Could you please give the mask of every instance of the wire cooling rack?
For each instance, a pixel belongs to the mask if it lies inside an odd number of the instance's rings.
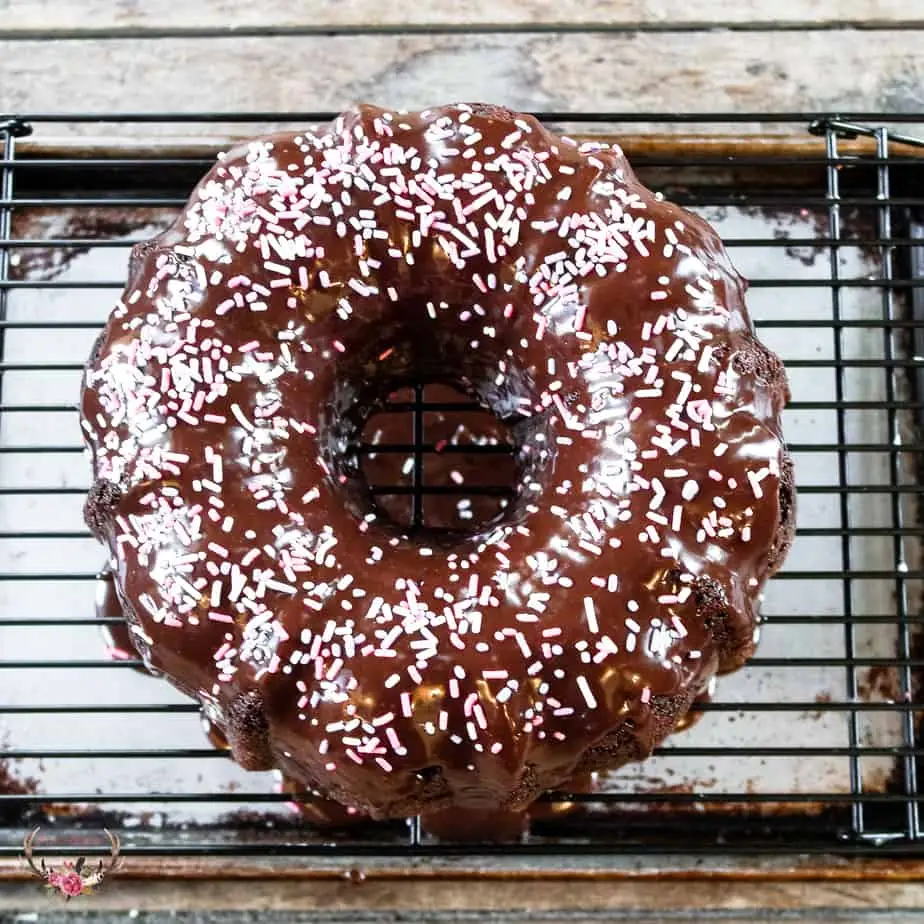
[[[288,855],[329,862],[339,858],[464,856],[473,862],[587,855],[847,854],[924,856],[918,737],[921,668],[920,456],[924,337],[924,140],[924,115],[627,116],[614,113],[548,113],[542,118],[573,135],[619,137],[645,182],[714,222],[751,285],[750,307],[762,338],[785,359],[795,394],[785,419],[800,490],[798,537],[786,568],[769,586],[761,651],[746,668],[721,682],[698,723],[672,738],[651,760],[600,781],[591,792],[550,794],[521,844],[500,846],[446,843],[430,836],[418,820],[324,831],[294,816],[269,774],[245,774],[205,741],[194,706],[162,681],[139,675],[132,660],[107,658],[94,614],[94,577],[103,556],[79,517],[89,469],[82,457],[75,405],[83,360],[123,285],[129,245],[167,225],[227,138],[327,120],[328,113],[243,115],[40,115],[0,118],[0,733],[0,857],[19,854],[26,827],[37,822],[74,835],[105,823],[119,831],[129,856]],[[423,498],[449,499],[442,525],[463,526],[480,497],[501,504],[505,487],[475,474],[504,454],[503,434],[477,435],[471,408],[430,396],[420,382],[389,408],[392,424],[364,434],[364,464],[394,459],[399,468],[369,476],[379,505],[418,527],[428,522]]]

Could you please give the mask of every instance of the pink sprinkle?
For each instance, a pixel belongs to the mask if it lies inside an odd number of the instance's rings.
[[[711,419],[712,411],[711,403],[705,399],[699,399],[694,401],[689,402],[687,406],[687,412],[690,417],[698,423],[706,423]]]
[[[482,705],[480,702],[476,702],[472,711],[477,723],[482,730],[487,729],[487,719]]]
[[[408,752],[406,750],[402,745],[395,729],[391,725],[385,729],[385,734],[394,751],[398,756],[402,756]]]
[[[402,711],[402,715],[406,718],[412,717],[413,713],[411,695],[406,691],[400,694],[401,707]]]
[[[472,713],[473,707],[478,700],[478,693],[472,692],[465,698],[463,709],[466,717],[471,717]]]

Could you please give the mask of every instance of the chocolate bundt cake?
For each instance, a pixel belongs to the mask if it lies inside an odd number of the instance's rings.
[[[741,666],[756,646],[758,595],[787,553],[794,531],[794,480],[779,421],[789,393],[782,363],[756,339],[745,305],[745,284],[706,222],[642,187],[618,146],[558,137],[528,116],[485,105],[455,105],[414,113],[359,106],[320,129],[274,135],[241,145],[217,160],[169,231],[133,249],[127,286],[88,362],[82,398],[82,426],[94,469],[85,520],[108,551],[115,590],[130,627],[130,642],[147,664],[200,703],[243,768],[270,769],[371,817],[524,810],[542,793],[580,775],[642,759],[675,728],[715,675]],[[358,451],[364,428],[389,394],[413,382],[438,382],[463,392],[499,418],[514,445],[516,485],[510,502],[490,519],[439,531],[402,527],[374,502]]]

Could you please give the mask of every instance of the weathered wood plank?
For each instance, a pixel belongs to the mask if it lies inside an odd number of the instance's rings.
[[[457,99],[489,101],[528,111],[719,112],[775,112],[799,110],[924,110],[924,32],[883,32],[874,43],[863,33],[846,31],[830,33],[728,33],[599,35],[363,36],[224,39],[96,40],[65,42],[0,42],[0,106],[8,111],[157,112],[336,111],[358,99],[412,109]],[[163,127],[151,126],[147,135],[163,134]]]
[[[526,924],[531,911],[544,924],[560,920],[578,924],[597,924],[617,917],[641,924],[712,922],[727,924],[752,924],[774,920],[820,924],[845,924],[875,921],[879,924],[918,921],[923,892],[920,884],[831,883],[827,882],[750,884],[713,881],[666,883],[613,883],[586,881],[487,881],[463,878],[368,880],[356,884],[343,876],[341,882],[284,880],[234,882],[218,879],[194,881],[165,878],[146,881],[132,877],[130,860],[124,873],[107,881],[93,899],[94,914],[135,909],[208,912],[237,911],[298,910],[312,920],[332,924],[351,912],[356,923],[387,920],[387,911],[401,912],[404,920],[421,924],[472,918],[474,912],[493,921]],[[0,911],[45,911],[49,900],[33,882],[0,886]],[[877,909],[886,912],[871,918],[868,913]]]
[[[437,28],[490,26],[668,28],[705,26],[761,27],[839,25],[870,27],[924,20],[924,11],[904,0],[737,0],[697,0],[687,3],[659,0],[511,0],[500,3],[493,0],[433,0],[422,5],[418,0],[316,0],[309,2],[294,0],[204,0],[192,3],[161,0],[0,0],[0,37],[37,33],[43,35],[158,34],[184,31],[214,33],[269,29],[276,32],[389,27]]]

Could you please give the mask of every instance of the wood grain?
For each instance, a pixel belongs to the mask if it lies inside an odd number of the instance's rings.
[[[792,886],[823,883],[848,889],[857,884],[886,886],[919,885],[924,902],[924,863],[918,858],[849,858],[820,855],[762,857],[758,864],[749,856],[669,856],[649,857],[624,855],[551,857],[509,860],[476,854],[450,858],[376,858],[344,859],[288,856],[127,856],[125,871],[132,880],[211,881],[297,881],[305,883],[338,882],[350,877],[355,862],[362,865],[362,882],[429,883],[436,887],[443,882],[511,883],[549,882],[595,885],[606,884],[616,888],[689,883],[724,883],[728,888]],[[35,877],[21,858],[0,858],[0,885],[29,883]]]
[[[881,32],[873,42],[867,33],[727,33],[599,35],[369,36],[70,41],[62,42],[0,41],[0,104],[8,111],[156,112],[337,111],[358,99],[414,109],[452,100],[484,100],[530,111],[719,112],[774,112],[800,110],[924,110],[924,43],[921,32]]]
[[[924,905],[924,887],[919,884],[883,886],[818,883],[727,887],[721,883],[646,884],[624,883],[619,885],[576,882],[488,882],[475,885],[465,882],[420,883],[367,881],[345,877],[339,882],[270,881],[265,883],[212,880],[173,882],[168,879],[143,883],[123,874],[106,881],[85,908],[98,912],[119,910],[226,911],[300,909],[318,914],[340,912],[339,921],[351,910],[361,922],[363,909],[374,909],[388,921],[385,911],[399,912],[402,919],[429,924],[442,912],[474,912],[489,913],[492,921],[498,912],[529,909],[542,924],[556,922],[555,911],[571,923],[579,910],[598,920],[604,911],[623,912],[628,920],[636,921],[646,912],[663,912],[665,921],[735,921],[732,912],[738,912],[741,922],[776,920],[767,916],[775,912],[804,911],[810,921],[812,909],[824,909],[817,917],[826,922],[871,920],[863,914],[879,909],[904,910],[903,923]],[[0,885],[0,911],[48,911],[50,897],[34,881],[20,885]],[[778,920],[799,921],[789,915]]]
[[[45,35],[158,34],[166,32],[309,31],[397,26],[430,29],[526,26],[535,27],[669,29],[718,26],[780,28],[850,25],[866,28],[924,20],[924,10],[906,0],[785,0],[702,0],[682,4],[672,0],[475,0],[433,0],[423,4],[416,0],[313,0],[262,0],[205,0],[193,3],[167,0],[0,0],[0,37],[36,33]]]

